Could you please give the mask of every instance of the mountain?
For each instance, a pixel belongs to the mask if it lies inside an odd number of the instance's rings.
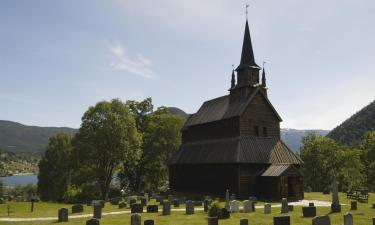
[[[301,147],[302,143],[302,138],[306,136],[311,132],[315,132],[316,134],[320,136],[324,136],[328,134],[330,132],[327,130],[301,130],[286,128],[282,128],[281,131],[281,138],[287,145],[291,150],[296,151]]]
[[[179,108],[175,107],[168,107],[168,111],[169,110],[171,114],[178,115],[185,118],[188,118],[189,114],[186,113],[186,112]]]
[[[77,131],[75,129],[64,127],[47,127],[29,126],[14,122],[0,120],[0,148],[11,152],[22,153],[40,153],[44,151],[48,143],[49,138],[57,133],[62,132],[67,132],[74,133]]]
[[[355,146],[360,144],[363,136],[366,132],[371,130],[375,130],[375,100],[368,105],[353,115],[348,119],[331,131],[327,136],[333,139],[342,144],[350,146]]]

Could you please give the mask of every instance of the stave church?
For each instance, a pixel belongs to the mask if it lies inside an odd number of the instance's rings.
[[[259,67],[255,61],[248,21],[246,20],[240,65],[232,73],[229,94],[204,102],[198,111],[188,118],[182,129],[182,144],[179,149],[168,162],[169,172],[169,181],[170,189],[177,192],[223,196],[227,189],[240,198],[247,198],[253,196],[264,199],[276,199],[287,198],[291,200],[298,200],[303,199],[303,177],[299,170],[303,162],[280,138],[280,123],[282,119],[268,98],[266,80],[266,71]]]

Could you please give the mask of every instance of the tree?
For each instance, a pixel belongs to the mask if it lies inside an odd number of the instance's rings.
[[[363,160],[365,168],[366,180],[366,182],[370,190],[374,191],[375,189],[375,131],[370,131],[365,134],[365,135],[363,139],[361,147],[360,147],[363,152]]]
[[[4,185],[2,180],[0,180],[0,197],[4,195]]]
[[[74,183],[77,187],[91,183],[99,191],[101,199],[107,199],[109,189],[115,170],[122,164],[130,164],[139,159],[139,150],[141,138],[136,128],[136,122],[130,111],[129,107],[118,99],[115,99],[109,102],[105,101],[97,103],[94,107],[90,107],[83,116],[81,126],[73,141],[74,149],[74,157],[76,164],[77,172],[75,175]]]
[[[38,192],[42,200],[47,201],[56,201],[60,202],[64,200],[64,195],[68,188],[70,183],[71,167],[69,163],[72,150],[72,146],[71,143],[72,139],[72,135],[67,133],[59,133],[49,139],[49,143],[46,151],[39,164],[38,187]]]

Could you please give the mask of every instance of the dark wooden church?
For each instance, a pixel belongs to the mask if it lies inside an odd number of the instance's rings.
[[[198,111],[189,117],[182,129],[182,145],[169,161],[169,177],[170,187],[173,191],[219,195],[224,195],[227,188],[241,198],[247,198],[252,195],[265,199],[274,199],[287,198],[293,200],[303,199],[303,178],[298,169],[303,162],[297,155],[286,146],[280,138],[280,124],[282,120],[268,98],[267,93],[265,71],[263,67],[261,82],[259,78],[261,69],[255,62],[248,22],[246,21],[240,66],[236,68],[237,76],[237,84],[235,80],[235,73],[232,71],[232,79],[229,94],[221,97],[204,102]]]

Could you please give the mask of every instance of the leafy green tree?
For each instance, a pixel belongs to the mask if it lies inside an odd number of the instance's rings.
[[[93,185],[100,194],[99,198],[107,199],[109,189],[115,170],[122,164],[130,164],[139,159],[139,150],[141,138],[137,130],[135,120],[130,111],[129,107],[118,99],[115,99],[109,102],[105,101],[97,103],[94,107],[90,107],[83,116],[81,126],[73,141],[74,149],[74,159],[77,170],[73,183],[78,187],[85,187],[91,189]]]
[[[72,135],[67,133],[59,133],[49,139],[49,143],[46,151],[44,155],[39,163],[38,188],[38,192],[42,200],[47,201],[56,201],[60,202],[63,201],[65,192],[67,191],[70,184],[70,180],[71,170],[70,160],[72,149]]]
[[[366,175],[366,182],[370,190],[374,191],[375,189],[375,131],[370,131],[365,134],[365,135],[362,142],[361,148],[363,152],[363,160],[365,168],[364,170]]]

